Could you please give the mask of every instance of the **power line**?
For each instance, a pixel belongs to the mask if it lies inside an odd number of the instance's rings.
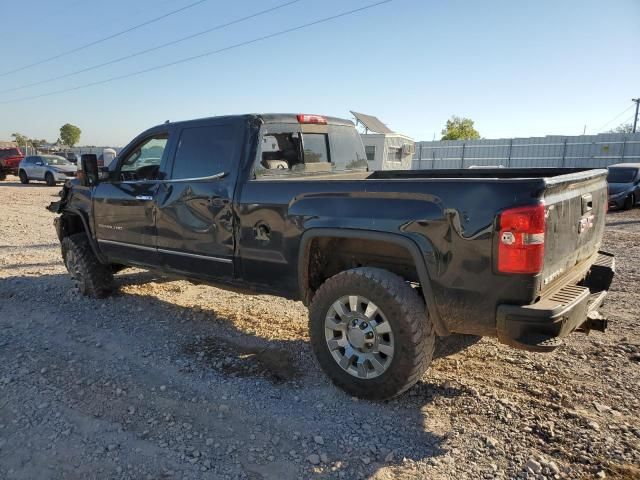
[[[0,73],[0,77],[1,77],[24,70],[79,51],[120,36],[147,25],[154,23],[170,16],[194,7],[209,0],[199,0],[185,6],[162,15],[133,26],[121,31],[80,46],[30,64],[25,65],[16,69]]]
[[[2,94],[52,82],[61,79],[66,78],[99,68],[110,65],[154,51],[186,41],[208,33],[228,27],[248,20],[283,8],[303,0],[291,0],[289,1],[238,19],[222,24],[217,25],[208,29],[168,42],[127,55],[102,63],[98,64],[65,74],[49,78],[39,81],[0,91],[0,94]]]
[[[130,73],[90,83],[37,95],[10,100],[0,102],[0,104],[5,104],[40,98],[78,90],[111,82],[135,76],[202,58],[245,46],[303,29],[357,13],[385,4],[392,2],[394,0],[383,0],[358,8],[347,11],[298,26],[283,30],[225,47],[184,58],[171,62]]]
[[[632,108],[633,108],[633,105],[630,106],[624,110],[607,122],[600,127],[597,131],[599,132],[601,131],[607,126],[614,121],[620,117]]]

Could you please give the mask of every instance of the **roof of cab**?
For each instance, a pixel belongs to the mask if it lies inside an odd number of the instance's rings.
[[[206,117],[202,118],[173,122],[168,121],[153,128],[160,127],[167,124],[174,125],[184,125],[186,124],[204,122],[212,120],[231,120],[229,121],[260,119],[265,123],[287,123],[298,124],[297,114],[287,113],[263,113],[261,114],[248,114],[221,116]],[[321,115],[326,119],[328,124],[331,125],[354,126],[354,123],[350,120]]]
[[[618,163],[620,164],[616,164],[608,166],[607,168],[640,168],[640,163]]]

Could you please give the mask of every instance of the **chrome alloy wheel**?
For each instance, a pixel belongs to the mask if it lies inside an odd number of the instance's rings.
[[[356,377],[364,379],[374,378],[384,373],[389,367],[393,358],[394,350],[394,341],[391,326],[384,314],[374,303],[362,296],[352,295],[342,297],[331,305],[325,319],[325,337],[330,353],[343,370]]]

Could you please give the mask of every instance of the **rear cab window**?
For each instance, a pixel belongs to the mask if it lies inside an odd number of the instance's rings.
[[[281,179],[306,177],[320,174],[341,173],[353,171],[367,171],[366,155],[360,137],[353,126],[343,125],[311,125],[290,123],[267,123],[261,127],[259,145],[254,165],[253,178],[258,179]]]

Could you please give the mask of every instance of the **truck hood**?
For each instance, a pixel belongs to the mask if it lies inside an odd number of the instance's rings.
[[[629,189],[633,186],[633,183],[629,182],[630,183],[610,183],[608,184],[609,196],[617,194],[625,191]]]

